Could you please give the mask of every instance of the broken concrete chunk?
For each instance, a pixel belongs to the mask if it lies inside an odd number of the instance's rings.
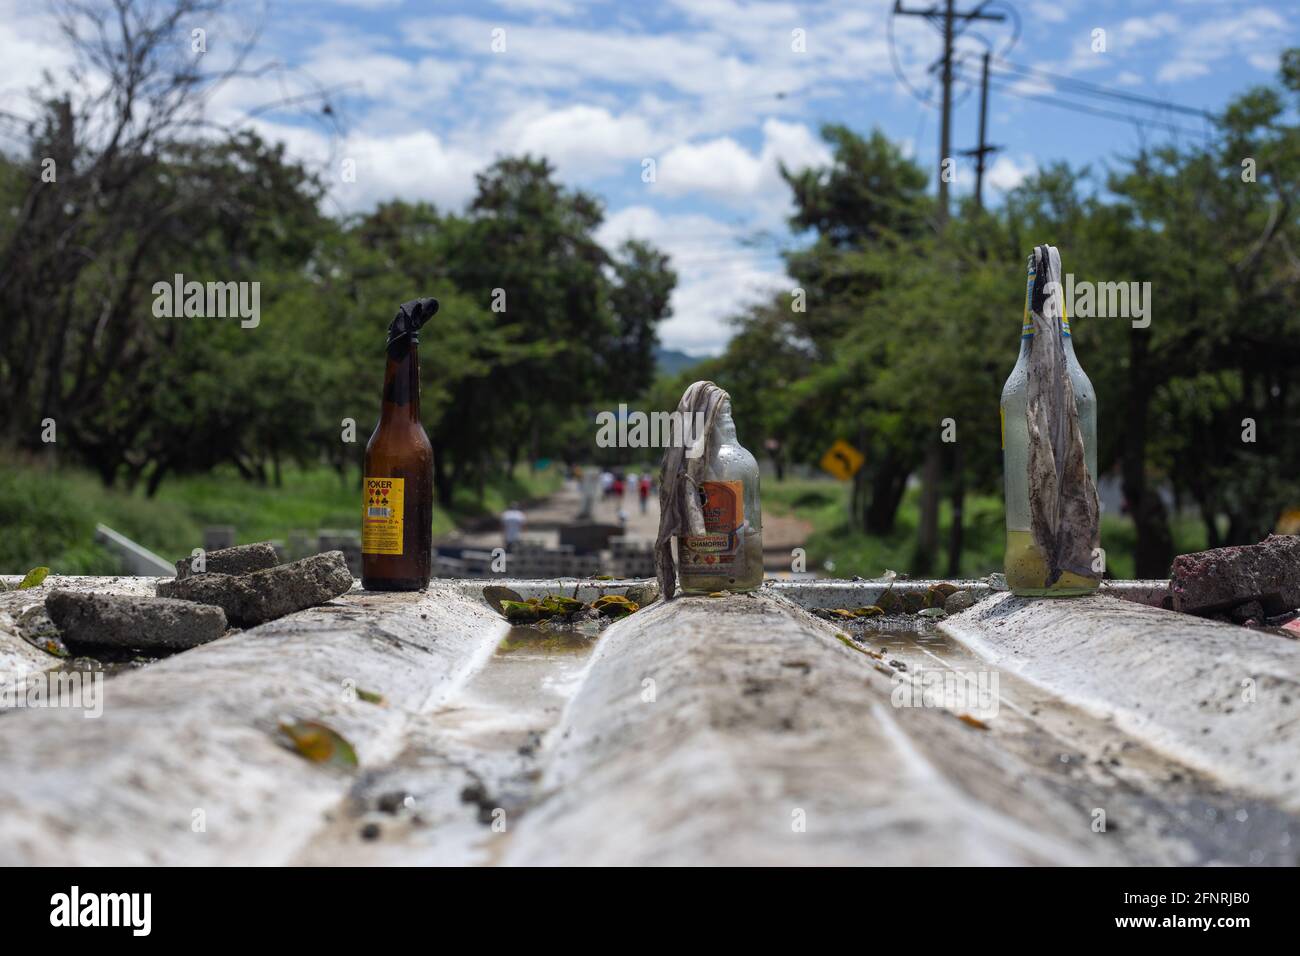
[[[1197,614],[1206,614],[1226,610],[1251,601],[1258,601],[1266,614],[1272,615],[1300,607],[1300,537],[1287,535],[1271,535],[1259,544],[1218,548],[1177,557],[1173,563],[1169,588],[1174,610]]]
[[[326,602],[347,592],[353,586],[353,579],[341,551],[331,551],[287,564],[246,574],[236,575],[208,572],[182,579],[160,581],[157,586],[158,595],[221,607],[232,626],[251,627]]]
[[[65,642],[133,649],[182,649],[205,643],[222,636],[226,629],[226,618],[221,609],[165,598],[87,593],[56,590],[46,599],[45,607]]]
[[[956,614],[973,606],[976,602],[975,596],[968,590],[958,590],[948,596],[943,605],[945,611],[950,615]]]
[[[279,564],[279,559],[274,547],[269,541],[206,552],[204,573],[215,573],[232,575],[249,573],[274,567]],[[193,557],[187,557],[176,562],[176,576],[178,580],[187,578],[196,573],[193,569]]]

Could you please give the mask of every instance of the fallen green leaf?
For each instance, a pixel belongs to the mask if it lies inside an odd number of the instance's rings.
[[[621,595],[606,595],[596,600],[592,605],[602,616],[621,618],[638,610],[640,606]]]
[[[566,617],[570,617],[586,608],[586,603],[573,598],[557,595],[549,595],[541,601],[541,608],[551,614]]]
[[[502,600],[500,604],[502,612],[508,621],[515,623],[531,623],[537,621],[541,615],[537,605],[529,602],[508,600]]]
[[[18,585],[18,589],[25,589],[37,587],[41,585],[49,573],[50,569],[44,566],[40,566],[29,570]]]
[[[278,728],[286,735],[296,751],[305,758],[315,763],[327,763],[333,766],[355,768],[358,764],[357,754],[351,744],[333,729],[318,721],[302,720],[291,724],[281,723]]]

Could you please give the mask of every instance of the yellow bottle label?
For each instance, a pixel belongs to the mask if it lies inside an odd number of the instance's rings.
[[[404,478],[376,478],[366,477],[362,529],[362,553],[373,554],[401,555],[403,551]]]

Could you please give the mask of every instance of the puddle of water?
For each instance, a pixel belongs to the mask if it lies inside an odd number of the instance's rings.
[[[488,865],[498,860],[517,822],[534,797],[545,738],[558,721],[568,700],[576,693],[599,637],[599,629],[516,627],[508,628],[485,663],[442,708],[420,717],[409,730],[406,749],[387,766],[376,771],[353,792],[350,811],[336,820],[330,836],[320,840],[305,862],[392,863],[454,865]],[[409,795],[411,810],[394,813],[381,810],[387,794]]]
[[[599,634],[594,631],[590,632],[577,629],[554,630],[531,627],[515,626],[503,637],[495,652],[496,656],[519,656],[567,654],[587,655],[593,649]]]
[[[504,718],[508,724],[517,725],[523,715],[531,715],[548,729],[558,718],[559,712],[580,684],[589,657],[600,635],[573,629],[545,629],[529,627],[512,627],[502,639],[486,665],[469,682],[451,706],[456,710],[475,709],[490,724],[493,716]]]

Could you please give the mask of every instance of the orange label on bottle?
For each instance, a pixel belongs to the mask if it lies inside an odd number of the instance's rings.
[[[374,478],[366,477],[364,483],[364,500],[362,530],[362,553],[373,554],[401,555],[403,551],[404,478]]]
[[[715,574],[729,571],[737,566],[742,544],[741,531],[744,521],[743,481],[706,481],[700,483],[698,492],[706,533],[702,535],[684,535],[680,541],[679,574],[685,576],[693,574]]]

